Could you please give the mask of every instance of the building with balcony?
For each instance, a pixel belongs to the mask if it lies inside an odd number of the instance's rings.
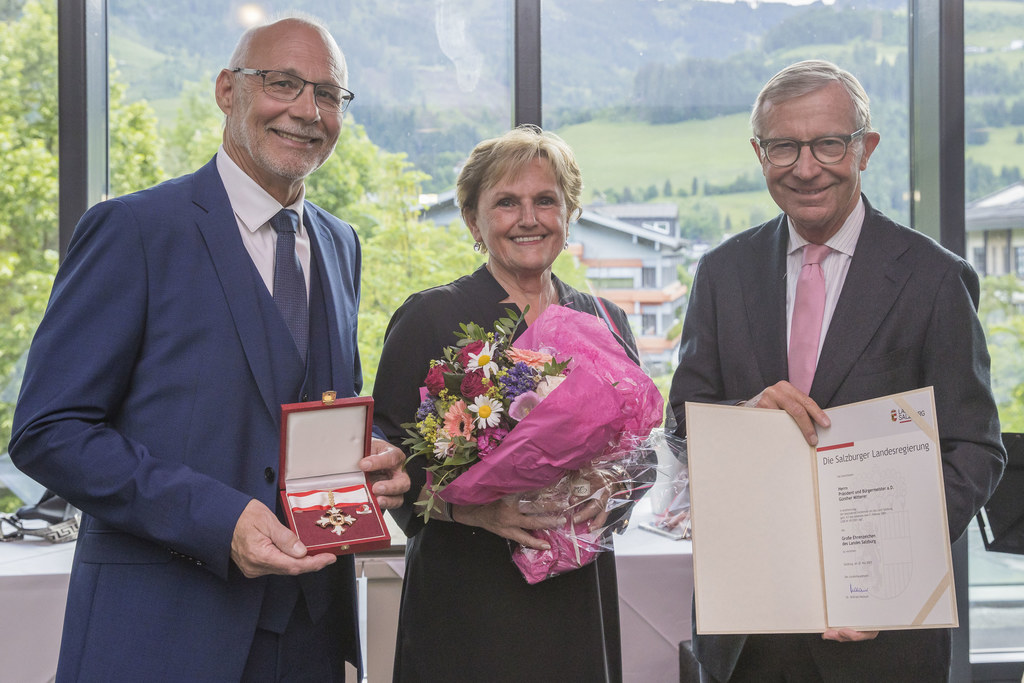
[[[1000,275],[1013,274],[1024,280],[1024,181],[1019,181],[987,196],[967,204],[965,211],[966,237],[966,256],[980,275]]]

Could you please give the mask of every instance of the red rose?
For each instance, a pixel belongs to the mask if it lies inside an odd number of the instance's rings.
[[[485,345],[485,342],[477,340],[468,344],[463,348],[458,357],[458,362],[462,368],[466,367],[470,360],[469,354],[478,355]]]
[[[461,393],[464,398],[471,400],[478,396],[486,393],[487,389],[483,383],[484,375],[482,370],[476,370],[467,373],[463,379],[460,388]]]
[[[448,369],[445,365],[439,364],[431,367],[428,372],[424,381],[428,391],[431,395],[438,396],[445,387],[444,378],[444,374]]]

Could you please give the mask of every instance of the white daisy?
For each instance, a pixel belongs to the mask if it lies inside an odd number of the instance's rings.
[[[485,343],[482,349],[477,354],[469,353],[469,361],[467,365],[467,370],[481,369],[486,378],[490,378],[491,373],[499,371],[498,364],[493,360],[494,350],[490,343]]]
[[[475,422],[478,428],[483,429],[489,427],[494,427],[499,424],[503,406],[500,402],[484,395],[479,395],[474,400],[474,404],[467,407],[470,411],[476,414]]]

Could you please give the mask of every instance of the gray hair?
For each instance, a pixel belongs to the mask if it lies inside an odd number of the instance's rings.
[[[750,124],[755,137],[763,137],[763,122],[765,104],[778,104],[816,91],[833,83],[839,83],[849,95],[854,106],[856,119],[855,127],[870,130],[871,125],[869,97],[856,77],[832,63],[824,60],[805,60],[791,65],[780,71],[767,82],[758,95],[752,109]]]

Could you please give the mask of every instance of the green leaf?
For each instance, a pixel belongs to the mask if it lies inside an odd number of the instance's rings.
[[[461,384],[465,376],[465,373],[444,373],[443,376],[445,387],[446,389],[455,395],[459,395],[461,392]]]

